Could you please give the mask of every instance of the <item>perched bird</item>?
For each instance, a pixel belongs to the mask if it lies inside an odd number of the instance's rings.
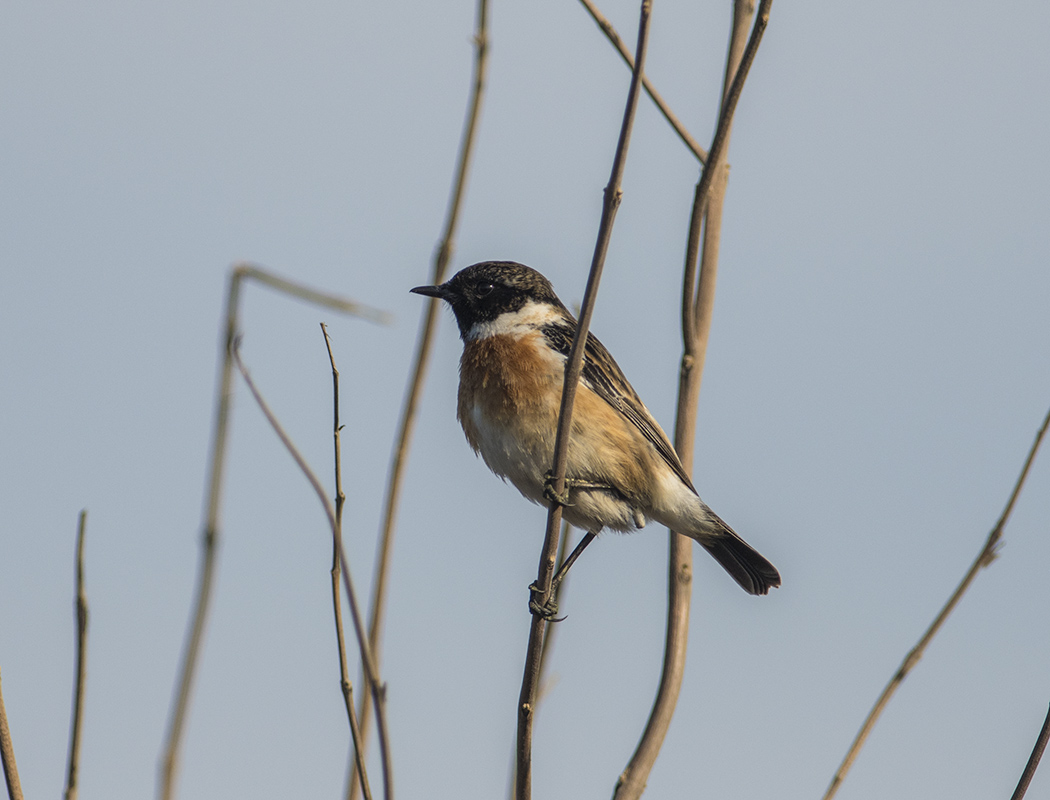
[[[493,472],[512,483],[528,500],[544,505],[552,498],[550,476],[567,357],[578,324],[541,273],[516,262],[494,261],[469,266],[441,285],[415,287],[411,292],[445,300],[454,312],[464,346],[461,359],[457,415],[469,443]],[[587,337],[583,370],[574,405],[566,471],[566,496],[555,498],[564,505],[563,516],[568,522],[595,535],[604,528],[632,531],[653,520],[693,539],[703,546],[749,594],[765,594],[782,581],[775,567],[734,532],[699,497],[665,433],[651,415],[606,348],[592,334]]]

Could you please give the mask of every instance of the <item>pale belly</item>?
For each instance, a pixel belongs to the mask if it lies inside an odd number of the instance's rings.
[[[494,422],[476,407],[471,411],[468,437],[490,469],[516,487],[527,499],[544,506],[548,505],[544,480],[553,463],[555,430],[553,425],[540,429],[533,424],[527,432],[519,420]],[[608,450],[608,442],[602,437],[590,437],[578,428],[571,440],[567,474],[570,479],[568,498],[571,505],[563,507],[563,517],[573,526],[596,533],[604,527],[619,531],[630,531],[643,527],[648,519],[642,510],[631,505],[609,477],[600,470],[587,468],[604,463],[602,450]],[[606,488],[572,486],[572,479],[600,484]]]
[[[546,506],[544,479],[552,465],[565,358],[544,347],[536,347],[537,331],[520,336],[498,335],[468,343],[462,359],[458,417],[468,440],[493,472],[511,482],[527,499]],[[594,532],[606,527],[626,532],[643,526],[648,516],[656,454],[634,427],[583,384],[577,392],[568,457],[567,477],[597,484],[602,488],[569,487],[569,505],[563,508],[564,517],[575,526]]]

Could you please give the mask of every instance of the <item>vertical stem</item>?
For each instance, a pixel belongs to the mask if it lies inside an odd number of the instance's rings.
[[[697,330],[696,314],[697,310],[694,298],[699,244],[699,236],[711,189],[716,175],[724,165],[733,116],[749,71],[768,22],[772,0],[761,0],[755,22],[736,68],[724,96],[718,123],[705,166],[695,192],[686,257],[683,299],[683,327],[689,331]],[[734,25],[727,62],[727,77],[730,72],[728,58],[733,56],[737,37],[737,25],[749,14],[754,5],[748,0],[734,0]]]
[[[228,283],[224,331],[221,343],[221,363],[211,443],[198,579],[190,625],[183,651],[162,759],[158,793],[162,800],[172,800],[175,795],[175,781],[185,721],[209,608],[214,578],[229,420],[233,389],[232,379],[233,363],[231,352],[237,335],[240,291],[245,279],[255,280],[286,294],[345,313],[354,314],[379,322],[385,321],[387,315],[343,298],[336,297],[279,277],[249,264],[238,264],[231,271]]]
[[[159,793],[162,800],[172,800],[184,725],[198,660],[198,655],[209,608],[214,576],[216,546],[219,534],[219,518],[222,484],[224,472],[229,413],[232,400],[232,375],[233,367],[230,350],[237,332],[240,289],[246,268],[242,265],[232,271],[228,282],[222,363],[215,409],[205,517],[201,539],[201,549],[195,605],[178,678],[176,694],[168,729],[160,779]]]
[[[375,708],[385,795],[386,800],[393,799],[392,772],[385,709],[386,688],[379,676],[377,664],[371,650],[354,588],[345,552],[341,547],[338,547],[343,586],[346,593],[365,675]],[[320,482],[279,422],[260,392],[240,358],[236,339],[231,348],[231,356],[255,400],[274,431],[307,479],[321,503],[326,515],[334,542],[338,546],[340,542],[334,507]]]
[[[1032,752],[1016,788],[1010,800],[1022,800],[1034,775],[1050,737],[1050,709],[1048,712]]]
[[[353,688],[349,679],[342,616],[340,581],[341,573],[340,554],[342,550],[342,514],[346,499],[341,482],[341,427],[339,413],[339,375],[326,325],[321,323],[322,330],[331,366],[333,385],[333,427],[335,496],[332,565],[330,571],[333,606],[340,674],[340,686],[350,726],[355,768],[365,800],[371,800],[371,792],[363,759],[361,734],[353,698]]]
[[[433,334],[437,322],[438,304],[432,299],[426,305],[418,337],[412,371],[404,400],[389,474],[374,574],[368,633],[372,649],[378,659],[380,655],[380,642],[385,613],[388,574],[404,470],[414,429],[417,409],[431,353]],[[442,238],[435,253],[430,282],[437,284],[443,281],[454,247],[454,239],[466,186],[485,85],[488,49],[488,0],[478,0],[474,38],[475,56],[471,96],[458,156],[453,187],[448,206]],[[367,737],[370,720],[369,706],[363,697],[360,715],[362,734]],[[350,799],[356,798],[356,787],[351,776]]]
[[[687,242],[682,301],[683,356],[681,361],[674,445],[687,472],[692,472],[698,402],[714,305],[723,203],[728,171],[726,157],[733,113],[768,17],[771,0],[763,0],[758,19],[748,38],[754,6],[750,0],[736,0],[726,62],[721,111],[708,158],[696,189]],[[668,605],[664,655],[660,682],[648,721],[637,747],[614,789],[615,800],[640,798],[667,733],[676,706],[684,673],[687,650],[692,574],[692,543],[671,531],[669,544]],[[700,272],[696,281],[697,261]]]
[[[604,191],[603,212],[575,336],[567,358],[552,470],[554,493],[564,493],[569,434],[574,400],[583,363],[584,351],[596,296],[617,210],[622,197],[621,185],[636,109],[647,47],[651,0],[642,0],[634,68],[609,182]],[[525,665],[518,705],[517,758],[515,793],[516,800],[528,800],[531,796],[531,755],[533,722],[543,643],[547,621],[534,612],[531,622]],[[560,504],[551,503],[535,587],[536,600],[541,606],[549,601],[559,539],[562,512]]]
[[[82,509],[79,516],[76,549],[75,584],[76,600],[75,606],[77,623],[76,670],[71,724],[66,788],[64,796],[66,800],[75,800],[77,796],[78,767],[80,744],[80,725],[82,713],[86,670],[86,647],[88,620],[88,612],[87,601],[83,583],[84,545],[87,511]]]
[[[0,760],[2,764],[8,793],[10,800],[24,800],[19,778],[12,740],[3,700],[2,685],[0,685]]]
[[[537,698],[533,706],[533,716],[537,711],[543,696],[548,674],[548,661],[556,636],[557,626],[551,626],[547,630],[541,644],[539,674],[537,680]],[[561,534],[556,561],[559,565],[563,563],[572,546],[572,526],[563,520]],[[510,784],[508,788],[508,796],[511,800],[515,797],[517,768],[516,748],[512,755],[510,778]],[[562,582],[553,589],[555,606],[561,602],[568,580],[568,573]]]

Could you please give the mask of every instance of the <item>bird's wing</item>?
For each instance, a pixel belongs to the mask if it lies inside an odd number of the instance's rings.
[[[663,430],[653,418],[609,352],[596,337],[589,333],[585,349],[585,359],[581,378],[583,383],[634,425],[655,448],[663,460],[695,494],[695,490],[678,456]],[[576,331],[576,323],[570,316],[543,326],[542,332],[551,348],[567,357]]]

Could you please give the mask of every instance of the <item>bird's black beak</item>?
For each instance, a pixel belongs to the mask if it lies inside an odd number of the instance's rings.
[[[442,299],[447,299],[448,295],[448,289],[443,285],[432,285],[428,286],[421,286],[410,289],[410,292],[431,297]]]

